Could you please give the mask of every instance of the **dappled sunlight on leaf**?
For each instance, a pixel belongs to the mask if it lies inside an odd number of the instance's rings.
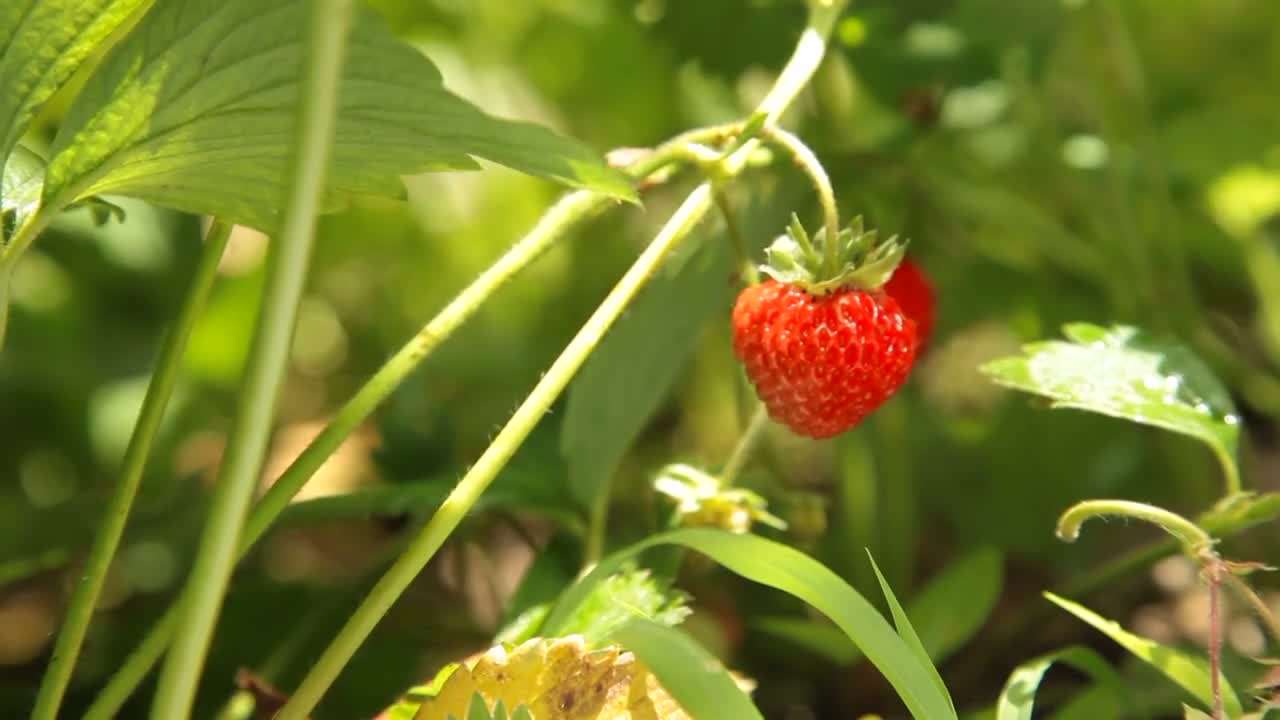
[[[1195,437],[1210,446],[1218,454],[1226,472],[1234,473],[1241,422],[1229,394],[1203,363],[1182,345],[1152,338],[1129,326],[1106,328],[1085,323],[1073,323],[1063,329],[1069,341],[1051,340],[1025,345],[1025,355],[992,361],[981,368],[986,375],[999,384],[1050,398],[1054,407],[1071,408],[1103,414]]]

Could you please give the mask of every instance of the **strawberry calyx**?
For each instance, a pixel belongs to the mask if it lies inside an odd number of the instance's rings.
[[[875,229],[865,230],[861,216],[855,217],[848,227],[837,232],[834,265],[827,260],[827,235],[826,228],[820,229],[812,240],[794,213],[786,233],[775,240],[766,251],[766,263],[760,266],[760,270],[777,281],[798,286],[813,295],[821,295],[847,288],[870,290],[880,288],[892,275],[904,256],[908,242],[895,235],[882,239]]]

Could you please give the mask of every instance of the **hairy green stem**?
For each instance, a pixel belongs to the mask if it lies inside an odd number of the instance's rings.
[[[553,364],[494,440],[395,564],[379,582],[321,656],[275,720],[303,720],[376,625],[449,536],[571,380],[601,338],[673,248],[684,238],[711,208],[713,187],[704,181],[689,196]],[[809,23],[790,61],[758,110],[766,114],[765,124],[775,120],[787,108],[820,65],[830,33],[845,0],[813,3]],[[754,139],[742,144],[724,160],[721,178],[732,178],[742,170],[758,141]]]
[[[762,402],[757,406],[741,436],[736,444],[719,476],[722,487],[727,488],[732,487],[746,465],[768,426],[770,421],[767,409]]]
[[[216,220],[209,229],[199,261],[184,301],[164,342],[123,460],[120,478],[106,507],[102,524],[97,533],[73,595],[39,691],[32,720],[54,720],[74,670],[75,662],[84,640],[114,555],[121,541],[132,505],[140,485],[149,455],[177,380],[188,339],[213,288],[218,265],[231,233],[231,225]]]
[[[781,128],[774,126],[763,128],[762,137],[767,141],[784,149],[809,178],[818,196],[824,219],[824,235],[822,247],[824,254],[824,270],[833,277],[839,270],[839,246],[837,241],[839,228],[839,214],[834,192],[828,174],[814,152],[797,136]]]
[[[686,237],[711,205],[711,186],[705,182],[687,198],[663,229],[603,301],[491,443],[399,559],[380,580],[312,668],[275,720],[303,720],[378,622],[438,550],[542,418],[615,321],[674,248]]]
[[[353,0],[317,0],[311,4],[296,138],[291,160],[290,181],[282,229],[272,245],[259,320],[251,346],[237,413],[216,485],[216,490],[181,607],[177,634],[163,666],[151,717],[155,720],[179,720],[189,717],[206,655],[234,564],[245,513],[253,497],[268,442],[276,402],[285,372],[299,304],[307,272],[335,128],[340,76],[353,12]]]
[[[532,230],[452,300],[374,374],[336,414],[254,505],[241,536],[237,553],[240,559],[261,539],[307,481],[338,448],[435,349],[472,316],[497,291],[565,236],[567,230],[615,204],[609,196],[583,190],[568,194],[547,211]],[[176,627],[176,607],[170,607],[104,688],[86,714],[85,720],[108,720],[117,714],[164,652]],[[626,169],[634,177],[643,178],[675,162],[686,137],[680,136],[652,151]]]
[[[1177,514],[1148,504],[1122,500],[1087,500],[1072,506],[1060,517],[1057,528],[1058,537],[1071,543],[1078,538],[1081,526],[1089,519],[1108,516],[1133,518],[1155,524],[1177,539],[1187,553],[1194,556],[1213,545],[1214,541],[1210,535],[1193,522]]]
[[[742,281],[749,286],[760,282],[759,271],[753,260],[749,245],[740,228],[726,192],[721,188],[714,188],[713,193],[713,199],[723,218],[726,228],[726,233],[730,240],[738,262]]]

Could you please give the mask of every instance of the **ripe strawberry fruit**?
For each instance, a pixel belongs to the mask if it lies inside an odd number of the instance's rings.
[[[884,291],[896,301],[904,313],[916,323],[917,335],[921,349],[926,345],[931,335],[935,320],[936,302],[935,293],[931,283],[921,267],[909,259],[903,259],[893,274],[883,287]]]
[[[734,349],[771,417],[801,435],[824,439],[851,429],[894,394],[905,381],[915,361],[918,329],[894,298],[879,288],[901,260],[903,248],[894,238],[877,244],[874,232],[863,234],[860,219],[838,237],[839,249],[834,272],[831,261],[819,259],[802,228],[794,219],[788,235],[778,239],[769,250],[769,263],[762,269],[774,278],[743,290],[733,310]]]

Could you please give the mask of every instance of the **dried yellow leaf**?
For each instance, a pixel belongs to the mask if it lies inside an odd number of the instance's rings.
[[[464,718],[472,696],[478,692],[490,708],[500,700],[509,710],[524,705],[529,709],[534,720],[690,720],[689,716],[661,686],[653,675],[630,653],[617,646],[589,652],[581,635],[557,639],[534,638],[509,651],[501,645],[464,662],[449,678],[436,696],[423,702],[414,720],[449,720],[450,716]]]

